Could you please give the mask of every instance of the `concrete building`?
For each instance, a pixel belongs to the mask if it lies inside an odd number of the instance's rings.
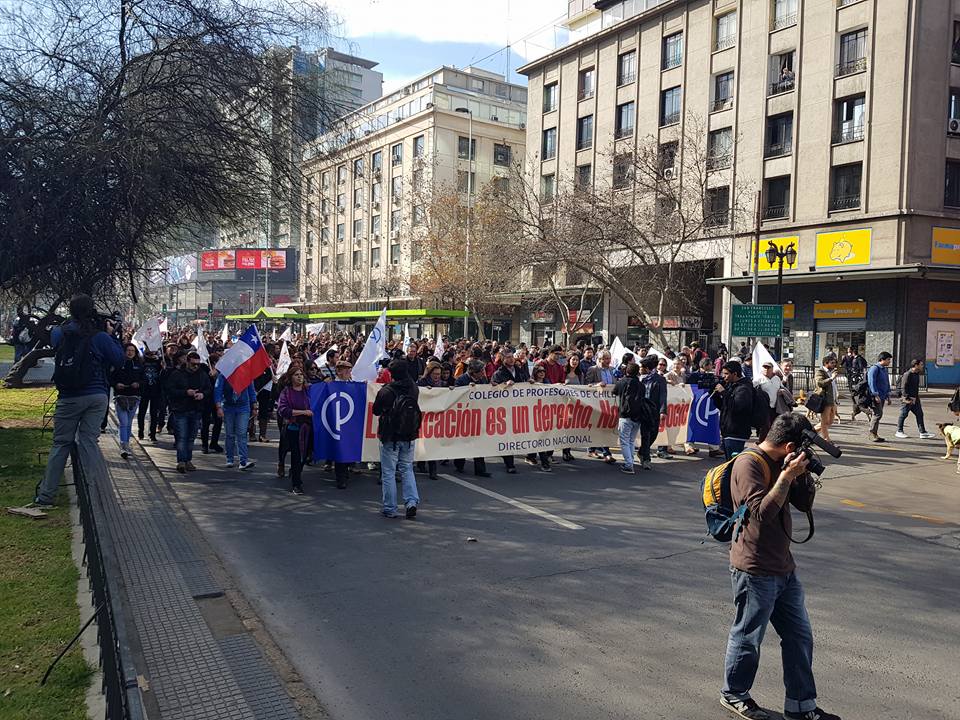
[[[649,134],[668,141],[693,113],[704,118],[711,148],[718,160],[712,187],[761,191],[759,248],[794,246],[799,256],[793,267],[784,267],[785,351],[802,364],[815,364],[828,349],[857,346],[872,360],[880,350],[892,350],[900,367],[912,356],[925,356],[931,383],[960,383],[960,359],[955,358],[960,322],[960,2],[901,0],[625,0],[592,3],[570,0],[566,44],[519,69],[529,77],[528,147],[539,147],[550,134],[557,147],[556,160],[539,160],[541,175],[572,171],[589,160],[575,148],[581,118],[592,115],[593,148],[615,142],[626,147]],[[717,326],[718,338],[730,343],[731,305],[751,301],[753,236],[745,234],[731,238],[719,276],[707,280],[717,291],[701,322],[705,329]],[[760,260],[759,303],[775,303],[777,267]],[[612,298],[605,318],[608,332],[624,335],[630,330],[626,311]],[[623,108],[631,102],[632,115],[624,125]],[[706,330],[681,337],[709,336]]]
[[[304,213],[305,230],[301,244],[300,304],[311,312],[344,309],[378,309],[389,300],[392,307],[421,307],[422,299],[410,295],[410,277],[418,257],[419,216],[425,212],[431,188],[457,188],[466,206],[468,189],[474,193],[496,176],[507,176],[514,158],[524,157],[527,88],[507,82],[504,76],[474,68],[443,67],[417,79],[401,89],[346,116],[338,126],[312,144],[303,163],[306,182]],[[501,327],[506,338],[511,330]]]

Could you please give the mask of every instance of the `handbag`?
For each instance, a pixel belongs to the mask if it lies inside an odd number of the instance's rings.
[[[823,394],[820,390],[812,393],[807,397],[806,406],[809,411],[816,413],[820,413],[824,406],[824,401]]]

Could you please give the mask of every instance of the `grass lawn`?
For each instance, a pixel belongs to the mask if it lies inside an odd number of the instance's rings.
[[[77,570],[71,558],[71,527],[65,492],[60,495],[60,507],[49,512],[47,519],[33,520],[7,514],[3,508],[28,503],[44,468],[38,464],[37,451],[49,449],[50,433],[41,438],[40,428],[43,405],[52,392],[50,388],[33,389],[0,389],[0,718],[7,720],[82,720],[86,717],[85,696],[92,672],[78,647],[74,647],[57,665],[44,687],[38,686],[43,674],[61,649],[79,630],[80,619],[76,601]]]
[[[0,345],[0,362],[12,362],[14,358],[14,346],[4,343]]]

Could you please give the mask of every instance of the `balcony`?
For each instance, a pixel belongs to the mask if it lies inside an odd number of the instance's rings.
[[[796,13],[774,18],[771,24],[771,31],[777,31],[797,24],[798,17],[797,13]]]
[[[586,100],[594,97],[595,91],[591,88],[586,88],[578,90],[578,101]]]
[[[713,47],[715,52],[721,51],[733,47],[736,43],[736,35],[732,35],[717,39]]]
[[[859,0],[837,0],[837,7],[840,8],[859,2]]]
[[[677,55],[668,56],[664,57],[662,67],[663,70],[668,70],[680,66],[682,63],[682,55],[676,54]]]
[[[858,73],[863,72],[867,69],[867,61],[866,57],[863,57],[842,62],[836,66],[835,75],[838,78]]]
[[[707,213],[704,218],[704,227],[711,228],[725,228],[729,226],[730,214],[728,208]]]
[[[795,90],[795,78],[790,78],[788,79],[784,79],[770,84],[768,92],[768,96],[774,96]]]
[[[829,204],[830,211],[837,211],[857,209],[860,207],[860,197],[859,193],[854,195],[845,195],[831,196]]]
[[[775,220],[787,218],[789,213],[789,204],[782,204],[780,205],[769,205],[763,210],[762,217],[765,220]]]
[[[392,157],[391,162],[392,167],[396,167],[401,165],[402,163],[402,157]]]
[[[633,83],[636,79],[636,72],[629,72],[621,75],[618,79],[618,86],[621,86]]]
[[[663,127],[679,123],[681,113],[678,111],[674,111],[663,115],[661,119],[660,126]]]
[[[768,145],[765,152],[765,158],[774,158],[788,155],[792,153],[792,139]]]
[[[840,144],[861,141],[864,139],[864,124],[858,125],[851,125],[835,129],[833,134],[832,141],[835,144]]]
[[[733,96],[716,98],[711,105],[711,112],[716,112],[728,109],[733,107]]]
[[[730,167],[732,163],[732,155],[728,153],[726,154],[711,154],[706,157],[706,168],[709,170],[722,170]]]
[[[615,139],[620,139],[632,137],[634,130],[634,125],[629,126],[616,128],[615,133]]]

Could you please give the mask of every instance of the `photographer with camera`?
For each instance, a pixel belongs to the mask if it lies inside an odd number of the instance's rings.
[[[736,614],[729,635],[725,659],[725,679],[721,695],[721,705],[745,720],[767,720],[771,716],[752,699],[750,692],[758,669],[760,647],[769,621],[780,637],[785,690],[784,717],[790,720],[839,720],[838,716],[817,708],[817,693],[812,669],[813,637],[801,584],[795,573],[795,563],[790,550],[792,526],[790,504],[806,512],[812,505],[815,487],[807,468],[819,463],[807,449],[813,435],[811,423],[800,414],[784,413],[776,418],[762,443],[738,456],[733,463],[730,485],[734,509],[745,505],[748,511],[739,533],[735,533],[730,549],[731,577]]]
[[[43,510],[53,506],[69,453],[75,440],[85,473],[91,480],[103,477],[106,472],[98,444],[100,422],[107,410],[111,371],[122,366],[126,358],[119,341],[113,336],[115,329],[111,320],[104,320],[96,313],[92,297],[78,294],[69,302],[70,320],[51,331],[51,345],[56,350],[54,380],[58,393],[54,421],[53,440],[45,472],[32,505]]]

